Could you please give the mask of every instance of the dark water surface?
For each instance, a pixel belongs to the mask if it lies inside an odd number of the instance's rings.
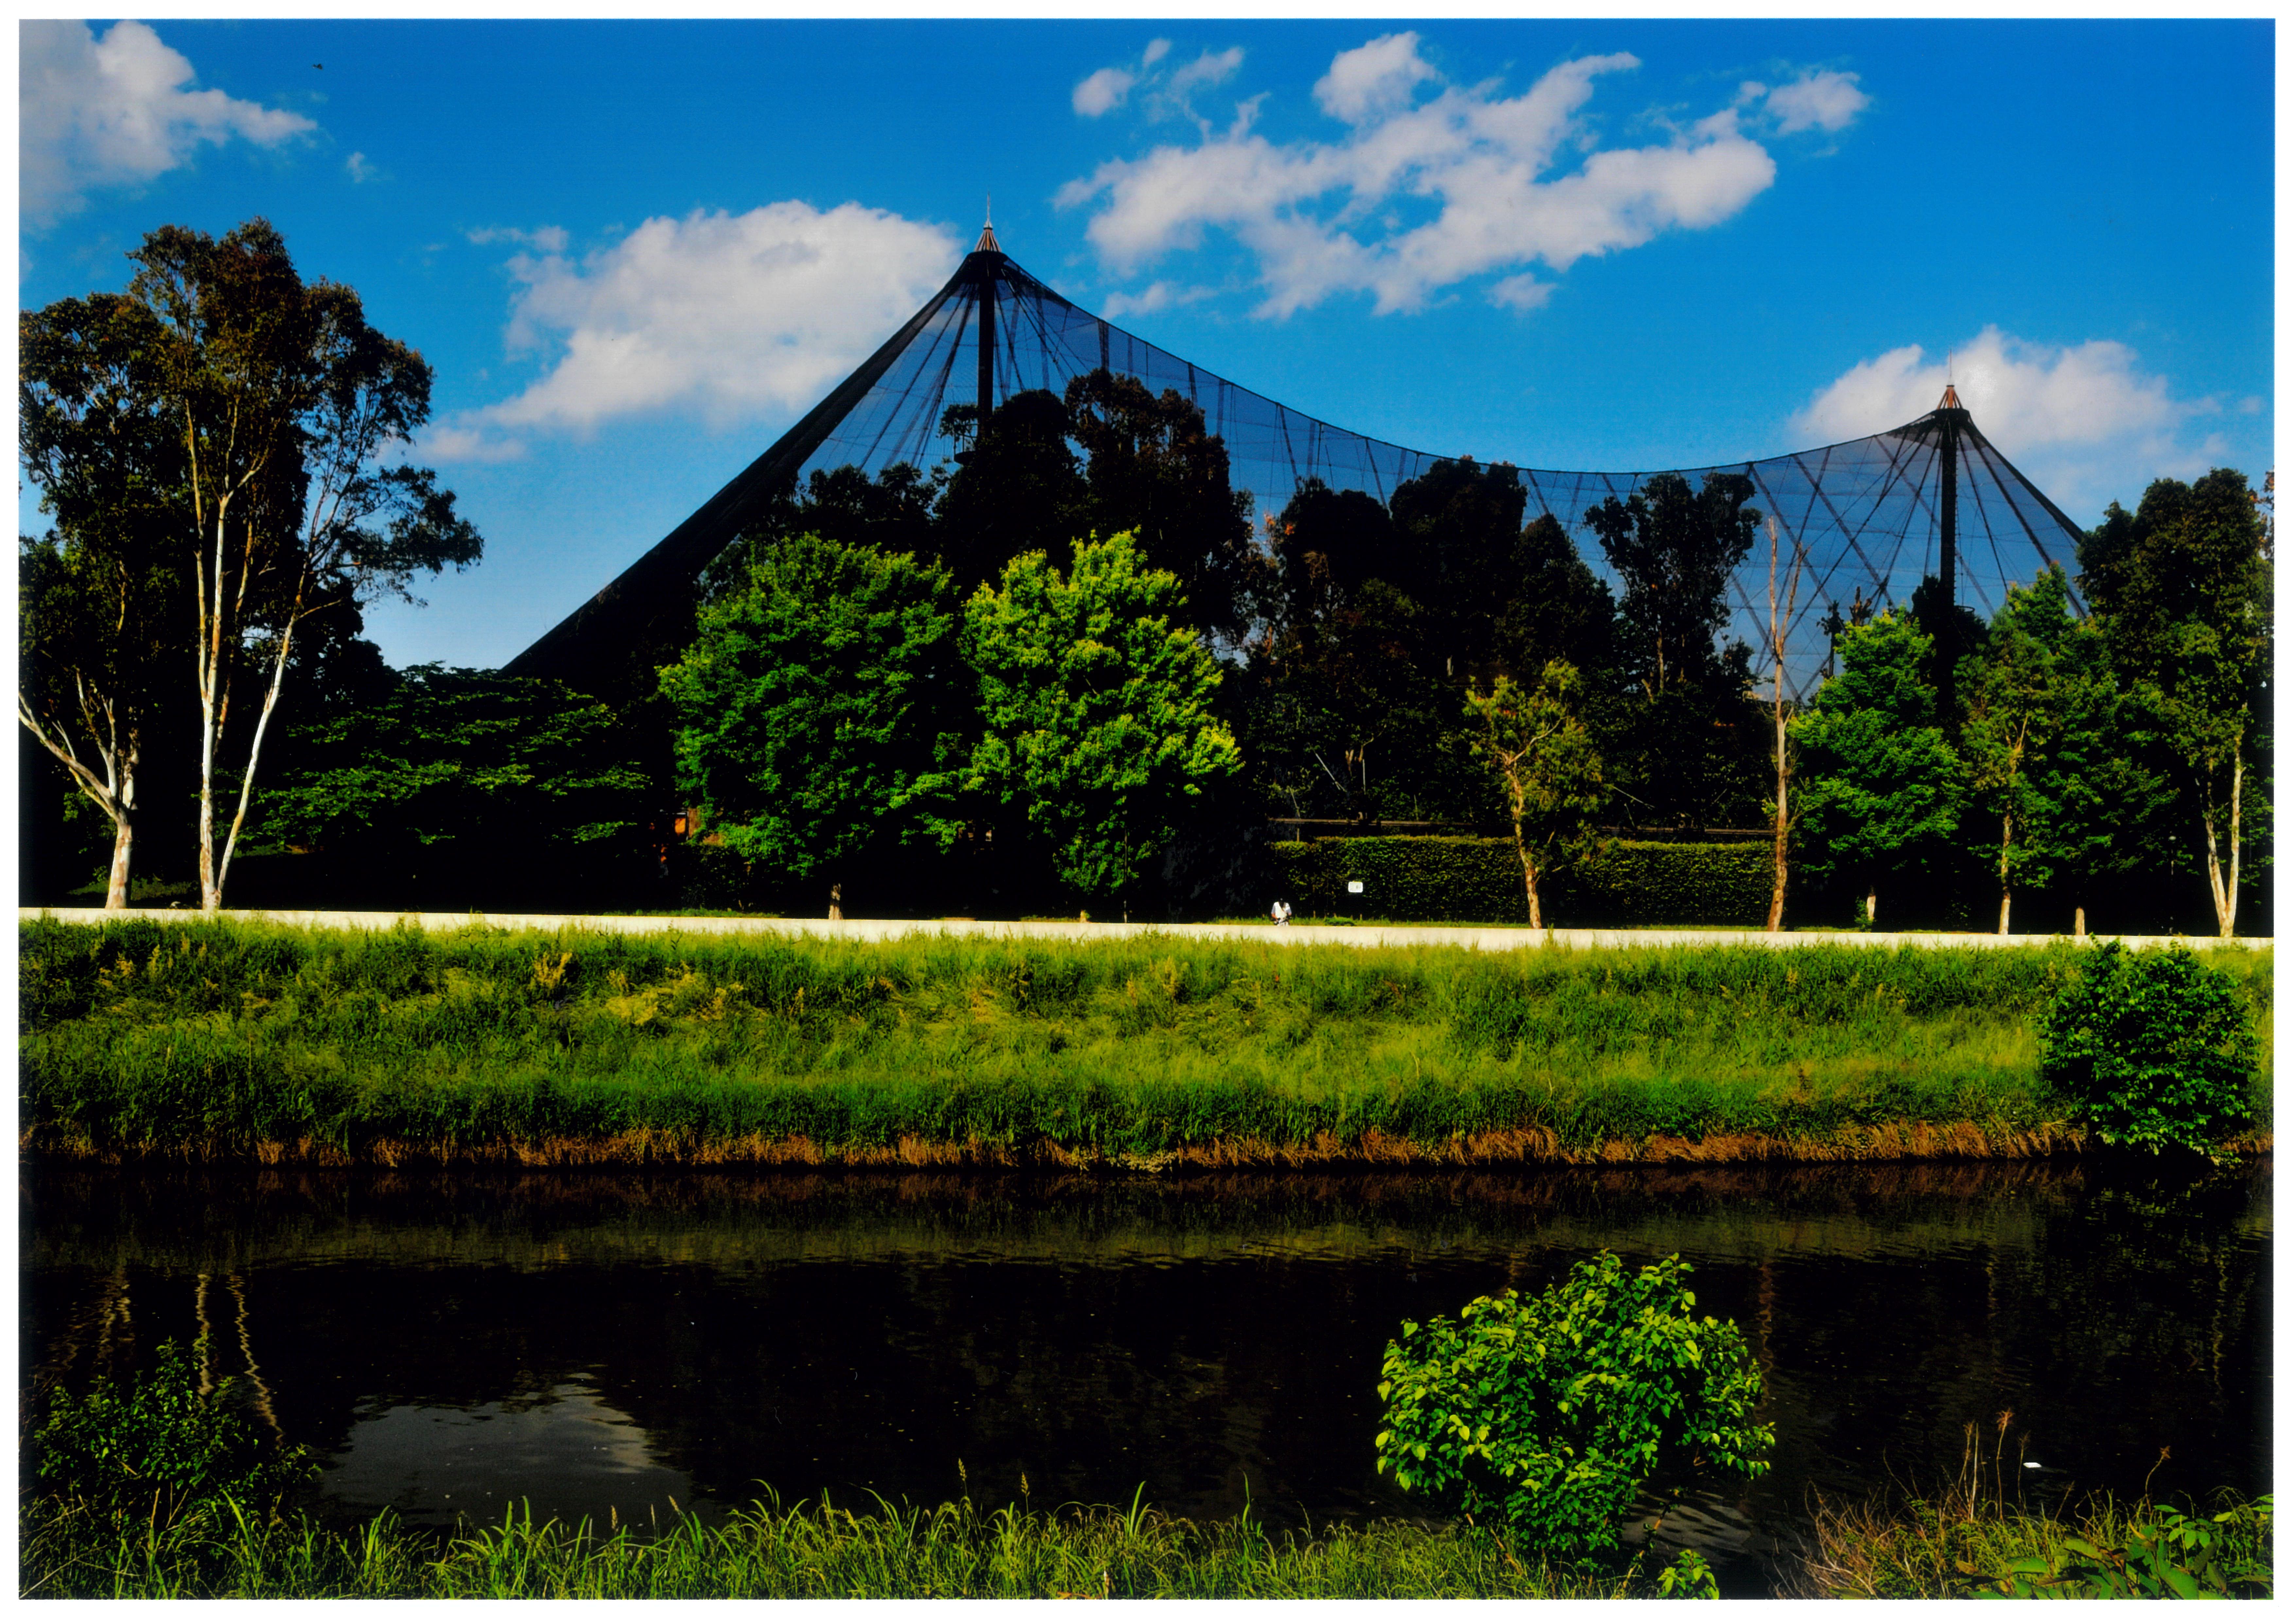
[[[2060,1165],[1036,1179],[957,1175],[127,1170],[36,1161],[23,1167],[22,1368],[28,1383],[148,1366],[160,1341],[209,1328],[217,1374],[245,1374],[264,1421],[328,1462],[327,1492],[351,1508],[395,1505],[418,1521],[494,1516],[521,1496],[542,1515],[635,1518],[744,1503],[767,1481],[788,1497],[942,1499],[960,1492],[960,1458],[977,1501],[1064,1502],[1149,1502],[1191,1517],[1254,1508],[1279,1523],[1410,1512],[1372,1470],[1381,1353],[1398,1325],[1509,1286],[1536,1292],[1603,1246],[1635,1264],[1675,1251],[1694,1265],[1701,1310],[1736,1319],[1765,1370],[1778,1441],[1772,1474],[1708,1510],[1759,1544],[1802,1518],[1812,1489],[1837,1497],[1939,1482],[1961,1459],[1964,1424],[2013,1411],[2006,1453],[2031,1490],[2256,1494],[2270,1488],[2270,1164],[2190,1182]]]

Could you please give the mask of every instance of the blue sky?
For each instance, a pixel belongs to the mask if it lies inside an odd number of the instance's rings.
[[[2157,477],[2231,464],[2260,481],[2271,453],[2273,25],[2269,22],[537,22],[197,23],[21,25],[20,303],[124,286],[127,249],[163,222],[220,232],[257,213],[281,227],[303,272],[356,286],[377,326],[420,349],[438,371],[434,423],[420,446],[488,539],[486,562],[368,619],[388,658],[491,666],[514,654],[684,518],[888,334],[955,267],[992,192],[999,238],[1022,267],[1168,349],[1325,420],[1414,447],[1553,468],[1646,469],[1754,457],[1891,427],[1934,405],[1950,349],[1961,392],[1990,437],[2081,523]]]

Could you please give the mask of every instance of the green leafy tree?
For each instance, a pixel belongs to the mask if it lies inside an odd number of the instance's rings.
[[[2184,946],[2130,954],[2120,941],[2104,941],[2088,949],[2079,972],[2044,1013],[2038,1027],[2042,1079],[2062,1093],[2105,1143],[2153,1151],[2179,1146],[2215,1157],[2223,1140],[2253,1124],[2251,1093],[2258,1074],[2259,1049],[2252,1014],[2233,978],[2204,964]]]
[[[414,350],[372,328],[353,290],[324,281],[304,283],[275,228],[257,218],[217,239],[179,226],[160,227],[128,255],[137,267],[126,298],[139,307],[149,360],[140,385],[176,439],[181,483],[164,510],[193,595],[192,652],[200,709],[198,849],[202,907],[220,908],[232,857],[247,818],[265,741],[304,622],[345,603],[387,593],[405,595],[414,575],[476,562],[482,544],[428,469],[376,466],[385,451],[406,443],[429,417],[431,371]],[[218,850],[216,810],[230,777],[238,779],[236,807]],[[234,703],[253,685],[253,726],[234,735]]]
[[[20,537],[19,720],[113,826],[105,906],[127,906],[143,772],[175,670],[166,657],[186,641],[186,585],[171,520],[183,497],[183,458],[157,390],[157,325],[141,304],[122,296],[99,294],[20,315],[20,455],[56,526],[44,538]]]
[[[1089,532],[1101,536],[1130,532],[1147,567],[1173,573],[1185,593],[1187,624],[1231,639],[1242,634],[1257,593],[1259,562],[1252,546],[1250,492],[1232,489],[1228,454],[1221,437],[1207,432],[1203,409],[1172,388],[1157,396],[1136,377],[1114,375],[1103,368],[1071,380],[1064,392],[1070,434],[1085,453]]]
[[[2205,867],[2222,937],[2234,934],[2238,905],[2243,824],[2267,811],[2251,775],[2262,757],[2273,632],[2268,532],[2261,504],[2237,471],[2218,468],[2191,485],[2163,479],[2149,487],[2134,516],[2115,505],[2079,547],[2082,586],[2103,621],[2116,663],[2159,718],[2198,816]]]
[[[260,801],[261,828],[268,838],[325,855],[339,882],[352,887],[413,883],[433,896],[497,897],[563,889],[570,875],[611,856],[631,856],[650,788],[611,709],[574,694],[558,682],[424,663],[383,676],[363,694],[326,709],[289,732],[285,765]]]
[[[1616,663],[1616,605],[1610,589],[1582,560],[1555,517],[1542,513],[1531,521],[1515,539],[1509,560],[1487,587],[1507,593],[1496,612],[1490,653],[1495,669],[1521,680],[1531,680],[1553,660],[1561,660],[1578,671],[1593,691],[1610,687],[1609,673]]]
[[[1600,734],[1619,789],[1661,823],[1708,824],[1751,816],[1760,801],[1764,750],[1759,718],[1750,701],[1751,648],[1742,641],[1721,642],[1731,611],[1726,595],[1732,574],[1751,548],[1762,514],[1750,504],[1755,489],[1747,476],[1713,472],[1696,491],[1677,473],[1655,475],[1623,502],[1614,496],[1589,509],[1585,516],[1619,580],[1619,675],[1624,700],[1607,715]]]
[[[2054,693],[2054,746],[2035,768],[2039,800],[2049,812],[2048,835],[2054,880],[2074,898],[2074,935],[2086,936],[2087,912],[2106,888],[2142,870],[2166,871],[2183,859],[2174,839],[2177,801],[2173,765],[2159,741],[2157,719],[2117,674],[2103,629],[2093,616],[2073,623],[2057,653]]]
[[[739,855],[801,879],[819,875],[829,882],[829,917],[840,918],[845,870],[874,841],[946,837],[954,769],[942,759],[953,748],[956,613],[947,571],[914,557],[802,535],[765,548],[754,561],[746,587],[702,609],[695,643],[660,678],[676,718],[676,783],[703,809],[709,828]]]
[[[1845,627],[1835,644],[1840,669],[1792,725],[1804,783],[1799,836],[1804,867],[1816,878],[1846,881],[1863,888],[1867,923],[1877,923],[1882,883],[1946,865],[1964,802],[1962,761],[1936,719],[1936,696],[1930,677],[1933,642],[1903,614],[1883,613],[1866,625]]]
[[[1487,1525],[1505,1527],[1529,1552],[1554,1562],[1591,1568],[1616,1556],[1621,1523],[1645,1483],[1669,1494],[1702,1470],[1749,1478],[1765,1472],[1774,1431],[1751,1418],[1762,1398],[1762,1380],[1734,1324],[1691,1316],[1696,1300],[1684,1282],[1691,1270],[1672,1256],[1629,1275],[1612,1253],[1576,1264],[1564,1282],[1529,1300],[1512,1291],[1471,1301],[1456,1317],[1406,1324],[1382,1359],[1382,1429],[1375,1439],[1379,1466],[1405,1489]]]
[[[1010,562],[996,589],[980,588],[966,603],[962,646],[978,683],[981,736],[972,753],[965,784],[1004,813],[1021,816],[1030,832],[1050,848],[1055,877],[1075,898],[1093,903],[1118,898],[1173,832],[1182,804],[1242,765],[1234,740],[1211,709],[1219,668],[1195,633],[1176,620],[1185,606],[1181,585],[1169,572],[1146,569],[1129,535],[1077,543],[1066,576],[1035,551]]]
[[[951,573],[960,595],[996,580],[1005,562],[1030,551],[1053,553],[1091,529],[1090,493],[1080,460],[1071,444],[1070,414],[1062,398],[1041,389],[1015,392],[990,412],[984,426],[976,406],[955,405],[943,412],[941,432],[963,443],[935,508],[938,557]]]
[[[1389,565],[1389,578],[1427,611],[1422,659],[1431,675],[1456,684],[1483,674],[1492,660],[1496,625],[1513,595],[1505,586],[1522,529],[1526,492],[1513,467],[1461,459],[1437,460],[1423,475],[1398,484],[1389,504],[1402,546]]]
[[[1960,729],[1960,755],[1968,776],[1971,810],[1982,821],[1988,865],[1994,872],[1999,899],[1997,934],[2009,934],[2013,887],[2049,884],[2058,859],[2060,818],[2048,793],[2059,778],[2046,769],[2061,735],[2069,674],[2062,670],[2062,655],[2072,630],[2062,570],[2052,565],[2030,586],[2013,586],[1995,616],[1968,682],[1958,685],[1967,707]]]
[[[1539,886],[1543,874],[1555,867],[1558,857],[1582,845],[1603,801],[1600,763],[1580,715],[1583,695],[1577,671],[1559,660],[1548,665],[1536,684],[1527,688],[1501,675],[1488,694],[1468,693],[1465,714],[1480,726],[1472,735],[1478,755],[1503,785],[1526,889],[1529,924],[1543,929]]]

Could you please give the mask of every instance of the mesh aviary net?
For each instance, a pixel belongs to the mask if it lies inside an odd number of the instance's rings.
[[[1442,458],[1336,428],[1205,371],[1080,308],[1008,258],[985,231],[980,246],[910,320],[831,394],[675,530],[505,668],[511,674],[559,677],[577,685],[624,658],[649,627],[693,601],[697,576],[769,501],[814,472],[852,464],[873,475],[898,463],[926,470],[951,459],[958,446],[941,432],[949,406],[995,406],[1022,390],[1063,393],[1070,380],[1103,368],[1192,399],[1226,447],[1234,486],[1251,492],[1261,517],[1277,512],[1306,479],[1386,499]],[[1913,422],[1857,440],[1718,467],[1612,473],[1520,468],[1528,519],[1551,513],[1595,571],[1618,585],[1587,521],[1587,510],[1610,497],[1626,498],[1663,472],[1680,475],[1696,489],[1709,472],[1745,475],[1781,536],[1780,592],[1797,544],[1805,560],[1787,641],[1788,690],[1808,691],[1826,657],[1828,605],[1906,603],[1924,575],[1950,575],[1957,602],[1988,618],[2010,585],[2029,580],[2053,561],[2071,569],[2079,529],[1979,431],[1949,389],[1939,408]],[[1735,574],[1729,633],[1756,649],[1754,670],[1767,680],[1769,546],[1764,535]]]

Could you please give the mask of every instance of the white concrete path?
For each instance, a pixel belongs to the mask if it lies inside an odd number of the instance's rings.
[[[1549,947],[1580,949],[1661,946],[1732,945],[1787,948],[1827,944],[1857,947],[2021,947],[2070,939],[2067,937],[1915,932],[1787,931],[1775,936],[1758,930],[1530,930],[1526,927],[1462,927],[1395,925],[1171,924],[941,920],[851,920],[485,914],[225,910],[223,917],[313,928],[386,930],[406,924],[433,931],[481,928],[521,931],[816,937],[868,941],[921,936],[1101,940],[1144,936],[1365,947],[1440,945],[1496,952]],[[126,916],[181,921],[201,916],[194,909],[139,908],[116,913],[86,907],[24,908],[20,921],[44,916],[87,924]],[[2119,939],[2133,948],[2181,941],[2195,948],[2220,945],[2216,938],[2128,936]],[[2234,938],[2230,946],[2269,951],[2272,938]]]

